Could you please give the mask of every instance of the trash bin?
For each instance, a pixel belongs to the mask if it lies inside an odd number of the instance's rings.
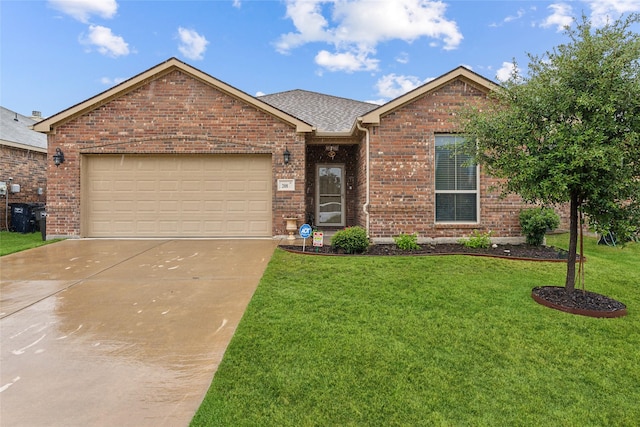
[[[46,240],[46,209],[45,205],[40,205],[33,208],[36,224],[36,228],[40,230],[43,242]]]
[[[36,208],[45,206],[40,203],[10,203],[11,221],[10,230],[22,233],[31,233],[36,231],[35,207]]]

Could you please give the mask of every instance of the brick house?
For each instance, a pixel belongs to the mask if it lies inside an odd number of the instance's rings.
[[[41,119],[38,112],[34,112],[34,116],[28,117],[0,106],[0,200],[1,204],[0,213],[0,230],[6,230],[10,228],[10,214],[9,203],[44,203],[46,195],[47,136],[34,131],[32,127]]]
[[[374,241],[385,241],[401,233],[417,233],[421,239],[456,239],[475,230],[492,231],[497,239],[520,239],[517,215],[524,204],[515,195],[503,199],[489,190],[497,181],[484,175],[479,167],[464,167],[464,155],[451,148],[457,139],[453,118],[460,107],[471,102],[484,102],[495,84],[462,66],[382,106],[300,90],[253,97],[175,58],[170,59],[112,88],[38,123],[34,129],[47,134],[50,158],[60,148],[66,161],[58,166],[48,163],[47,234],[51,237],[263,237],[286,235],[284,218],[296,214],[299,225],[307,221],[324,230],[356,225],[366,227]]]

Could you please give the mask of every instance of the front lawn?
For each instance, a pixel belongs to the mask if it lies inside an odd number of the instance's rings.
[[[328,257],[299,255],[277,250],[241,322],[192,425],[241,426],[384,425],[521,426],[632,426],[640,417],[640,244],[631,244],[624,249],[595,245],[595,239],[587,239],[586,289],[618,299],[628,306],[628,316],[617,319],[596,319],[567,314],[537,305],[530,297],[532,287],[539,285],[564,285],[565,263],[533,262],[458,256],[395,257]],[[566,248],[567,236],[551,236],[549,242]]]
[[[62,239],[43,241],[42,236],[40,232],[34,233],[25,233],[27,234],[5,231],[0,231],[0,256],[2,256],[13,253],[60,241]]]

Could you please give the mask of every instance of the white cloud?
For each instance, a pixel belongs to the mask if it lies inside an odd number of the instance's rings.
[[[264,92],[260,91],[258,91],[257,93],[256,91],[255,97],[258,97],[266,95]]]
[[[402,40],[409,43],[422,37],[432,38],[435,45],[450,50],[457,48],[463,39],[456,22],[445,18],[446,4],[435,0],[403,0],[385,1],[355,0],[350,1],[336,0],[287,0],[287,10],[286,15],[294,24],[296,31],[281,35],[275,44],[277,51],[285,54],[296,48],[305,44],[318,42],[333,45],[335,52],[331,53],[324,49],[317,55],[336,70],[354,71],[353,60],[360,61],[360,66],[354,68],[361,70],[371,70],[372,63],[378,61],[367,56],[375,52],[378,43],[390,40]],[[346,62],[345,68],[336,67],[336,63]]]
[[[206,51],[206,47],[209,43],[206,38],[195,31],[179,27],[178,30],[178,35],[180,42],[178,49],[186,58],[193,60],[202,60],[204,52]]]
[[[560,32],[564,30],[565,26],[570,26],[573,22],[572,9],[570,5],[564,3],[550,4],[547,8],[552,10],[552,14],[545,19],[540,26],[546,28],[556,26],[556,31]]]
[[[103,77],[99,80],[101,84],[110,86],[119,84],[126,80],[125,78],[117,78]]]
[[[519,9],[516,15],[512,15],[508,16],[504,19],[504,22],[508,23],[519,19],[523,17],[525,14],[525,10],[523,9]]]
[[[496,75],[496,79],[500,82],[504,82],[508,80],[511,76],[514,70],[519,70],[515,66],[513,62],[503,62],[501,68],[497,70]]]
[[[233,0],[233,7],[238,8],[242,7],[241,6],[241,1],[239,0]]]
[[[54,8],[66,14],[83,23],[87,23],[92,15],[96,15],[106,19],[112,18],[116,14],[118,6],[116,0],[49,0],[49,4]]]
[[[331,53],[325,50],[321,50],[315,57],[315,63],[323,67],[330,71],[345,71],[349,73],[356,71],[374,71],[378,69],[379,60],[370,58],[369,57],[369,51],[344,52],[338,53]]]
[[[396,98],[420,86],[429,81],[433,80],[433,78],[429,78],[422,80],[414,76],[397,75],[393,73],[381,77],[376,84],[376,88],[380,96],[390,99]]]
[[[128,55],[130,52],[128,45],[122,37],[113,34],[110,28],[97,25],[90,25],[88,36],[81,35],[80,42],[83,44],[90,46],[95,46],[101,54],[113,57]]]
[[[409,54],[406,52],[402,52],[395,57],[397,58],[395,58],[398,63],[405,64],[409,63]]]
[[[592,11],[591,16],[591,21],[594,26],[602,26],[619,18],[623,13],[640,12],[640,0],[585,0],[590,6]]]

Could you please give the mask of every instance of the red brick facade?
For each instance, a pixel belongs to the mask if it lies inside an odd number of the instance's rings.
[[[0,144],[0,157],[2,165],[2,177],[0,177],[0,181],[5,181],[9,187],[8,177],[13,178],[12,183],[20,185],[20,192],[16,193],[8,192],[8,203],[44,203],[46,199],[47,180],[46,173],[47,153],[37,150],[31,150]],[[9,216],[7,223],[6,208],[7,201],[4,197],[0,197],[0,201],[2,205],[0,209],[0,229],[6,230],[11,220]],[[42,189],[42,194],[38,194],[38,189]]]
[[[417,233],[420,238],[455,238],[468,235],[474,230],[485,232],[491,231],[494,237],[516,237],[521,235],[518,217],[520,210],[525,206],[517,195],[500,198],[499,190],[492,188],[500,185],[499,181],[480,172],[480,218],[477,224],[453,224],[435,223],[435,136],[439,134],[452,134],[458,131],[455,120],[456,114],[463,106],[487,101],[486,91],[463,79],[456,79],[382,117],[379,125],[370,128],[370,235],[377,238],[391,238],[402,233]],[[359,223],[364,223],[364,215],[360,215]],[[364,168],[360,167],[360,176],[364,176]],[[361,155],[367,154],[361,148]]]
[[[303,192],[277,192],[275,186],[278,178],[295,178],[298,188],[304,188],[305,152],[304,135],[298,134],[292,126],[178,70],[174,70],[61,125],[47,138],[50,157],[59,146],[64,152],[65,162],[57,168],[49,164],[49,185],[47,234],[51,236],[80,236],[81,180],[82,156],[88,154],[152,153],[157,154],[218,154],[222,153],[243,154],[271,154],[273,169],[273,235],[285,234],[283,216],[289,211],[304,212]],[[292,161],[284,166],[282,154],[286,148],[290,151]]]
[[[319,135],[310,126],[228,86],[222,85],[194,69],[173,60],[176,64],[155,73],[154,68],[142,74],[143,79],[97,96],[95,105],[89,100],[69,112],[42,125],[42,131],[48,131],[49,157],[59,148],[63,150],[66,161],[58,167],[48,163],[47,236],[81,237],[81,177],[83,173],[83,156],[105,154],[270,154],[272,161],[272,232],[274,236],[287,234],[283,217],[292,212],[297,213],[302,220],[315,213],[316,199],[315,184],[317,164],[339,163],[345,166],[346,226],[368,226],[372,239],[389,239],[402,233],[418,233],[420,238],[457,238],[469,235],[474,229],[484,232],[491,230],[495,238],[520,237],[518,213],[525,206],[516,195],[502,199],[492,187],[500,183],[480,172],[480,211],[478,224],[444,224],[435,222],[435,136],[457,132],[455,114],[466,104],[487,102],[488,82],[466,70],[456,70],[438,80],[366,114],[361,120],[366,131],[354,130],[352,134]],[[277,191],[277,179],[296,179],[295,191]],[[340,146],[334,158],[327,157],[326,145]],[[286,148],[291,154],[291,162],[285,166],[282,154]],[[371,201],[366,208],[367,194]]]

